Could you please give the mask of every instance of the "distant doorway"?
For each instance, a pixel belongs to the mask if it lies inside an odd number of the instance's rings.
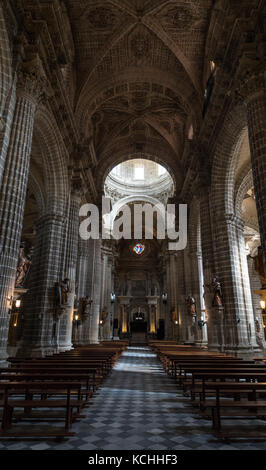
[[[136,313],[134,316],[134,320],[130,322],[130,337],[131,341],[130,341],[132,345],[142,345],[147,343],[147,321],[145,321],[145,314],[141,312],[140,313]]]

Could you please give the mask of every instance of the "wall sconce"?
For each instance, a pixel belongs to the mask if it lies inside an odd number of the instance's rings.
[[[74,314],[73,319],[76,323],[79,319],[79,315],[78,314]]]
[[[207,321],[202,318],[199,320],[198,321],[198,326],[201,328],[207,324]]]
[[[162,298],[163,304],[166,304],[167,302],[167,293],[165,292],[162,293]]]
[[[103,325],[103,320],[100,320],[99,324],[100,322],[100,325]]]
[[[16,308],[20,308],[21,306],[21,300],[19,299],[18,298],[15,302],[15,306]]]
[[[115,301],[116,300],[116,296],[114,292],[111,292],[110,295],[110,299],[112,305]]]
[[[178,324],[178,320],[174,320],[176,321],[174,322],[177,327],[179,323]]]
[[[8,296],[7,299],[7,306],[9,310],[11,310],[13,305],[13,298],[12,296]]]
[[[260,306],[262,310],[265,310],[265,307],[266,305],[264,300],[261,300],[260,302]]]

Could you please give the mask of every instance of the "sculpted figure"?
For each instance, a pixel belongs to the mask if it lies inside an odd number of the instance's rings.
[[[88,315],[90,314],[92,301],[89,297],[90,296],[86,296],[86,297],[82,299],[82,314],[84,315]]]
[[[16,279],[15,283],[15,287],[20,287],[25,279],[25,277],[31,264],[31,263],[30,259],[27,258],[24,251],[24,247],[22,246],[21,245],[20,251],[17,269]]]
[[[218,281],[216,277],[214,277],[212,281],[212,286],[214,293],[214,295],[212,305],[214,306],[218,306],[218,307],[223,305],[222,302],[222,294],[221,285],[219,281]]]
[[[188,306],[188,312],[193,315],[196,315],[196,303],[194,297],[193,298],[192,294],[188,294],[190,295],[185,299]]]
[[[222,291],[221,284],[215,276],[212,280],[211,284],[205,284],[203,285],[204,289],[207,288],[210,293],[213,293],[213,297],[212,304],[213,307],[221,307],[223,306],[222,299]],[[203,296],[204,298],[205,296],[205,292]]]
[[[58,304],[61,306],[66,306],[68,303],[68,296],[71,290],[70,289],[70,280],[66,278],[65,279],[61,281],[57,284],[58,290],[58,297],[57,295]]]

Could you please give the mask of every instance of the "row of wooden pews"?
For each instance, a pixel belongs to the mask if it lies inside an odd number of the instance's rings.
[[[71,429],[74,422],[82,418],[82,410],[89,404],[92,397],[110,372],[121,354],[127,347],[127,341],[117,342],[104,342],[98,345],[90,345],[48,357],[33,359],[13,358],[9,360],[9,367],[0,369],[0,407],[2,414],[0,437],[54,437],[58,439],[75,434]],[[47,423],[50,419],[53,425],[40,426],[43,422]],[[28,426],[32,421],[35,425]],[[58,424],[63,422],[63,426]]]
[[[235,434],[222,427],[226,418],[235,419],[245,419],[250,418],[265,419],[266,415],[266,369],[265,358],[244,359],[233,356],[205,351],[198,348],[172,344],[165,342],[151,342],[150,346],[157,354],[162,363],[165,370],[176,382],[178,387],[182,389],[185,396],[190,396],[191,403],[198,411],[203,418],[212,419],[212,428],[216,436],[227,438]],[[247,433],[241,434],[238,429],[235,437],[247,437]]]

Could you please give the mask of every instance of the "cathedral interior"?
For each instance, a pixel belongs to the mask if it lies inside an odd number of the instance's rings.
[[[218,436],[231,430],[240,434],[251,425],[265,438],[266,402],[262,399],[266,387],[266,2],[261,0],[0,0],[0,367],[0,449],[102,449],[211,449],[228,448]],[[25,416],[12,419],[23,406],[23,379],[46,390],[47,382],[40,373],[46,365],[53,394],[59,388],[52,366],[56,366],[66,383],[75,383],[74,360],[76,365],[89,368],[92,391],[83,400],[92,402],[83,419],[66,417],[65,442],[49,441],[48,436],[60,437],[60,420],[44,431],[36,417],[30,433]],[[180,235],[179,207],[187,207],[186,244],[182,249],[169,249],[169,233],[159,234],[159,213],[152,212],[153,227],[146,232],[144,215],[138,227],[132,213],[148,204],[152,209],[174,207],[176,215],[175,227]],[[104,217],[103,200],[110,201],[112,227],[123,227],[123,235],[105,237],[103,226],[91,226],[91,237],[82,237],[80,228],[89,212],[98,211],[98,220]],[[224,402],[219,409],[209,382],[217,386],[217,380],[231,386],[230,393],[243,411],[242,421],[234,421],[236,403],[229,408],[228,393],[218,388]],[[231,442],[231,449],[265,449],[265,441],[245,443]],[[200,365],[214,375],[202,378],[186,367]],[[208,400],[199,406],[198,389],[205,380]],[[27,420],[38,406],[32,398],[24,408]],[[126,208],[130,211],[129,227],[118,223]],[[14,375],[20,385],[15,396],[11,386]],[[196,419],[197,406],[210,412]],[[108,438],[100,434],[103,424],[109,430]],[[257,406],[250,400],[249,392],[257,395]],[[43,432],[44,440],[40,443],[33,440]],[[39,397],[40,414],[45,413]],[[1,400],[3,389],[8,402]],[[19,440],[29,432],[29,440]],[[82,375],[79,380],[82,388],[85,379]]]

